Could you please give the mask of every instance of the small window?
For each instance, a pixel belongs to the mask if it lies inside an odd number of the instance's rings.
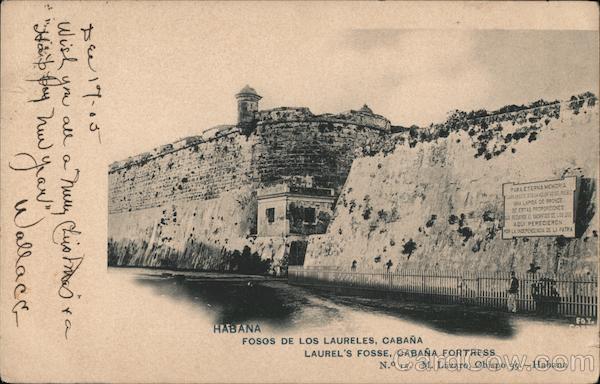
[[[269,223],[273,223],[275,219],[275,208],[268,208],[267,207],[266,212],[267,219]]]
[[[304,222],[308,223],[312,223],[311,224],[315,222],[315,208],[305,208],[304,211]]]

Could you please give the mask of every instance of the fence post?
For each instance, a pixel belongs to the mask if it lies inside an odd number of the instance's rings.
[[[477,282],[477,289],[476,296],[477,294],[476,301],[477,305],[481,305],[482,301],[481,294],[480,279],[478,276],[476,280]]]

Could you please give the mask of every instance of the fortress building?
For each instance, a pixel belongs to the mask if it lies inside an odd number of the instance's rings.
[[[238,124],[217,126],[201,133],[110,165],[109,174],[109,263],[117,265],[164,266],[207,269],[228,267],[217,260],[236,250],[242,250],[247,246],[254,250],[257,243],[265,243],[271,257],[286,257],[291,246],[293,254],[308,234],[325,233],[332,216],[334,204],[345,182],[356,154],[376,148],[390,136],[391,122],[366,106],[338,114],[315,115],[306,107],[282,107],[259,111],[260,96],[251,86],[246,86],[237,94]],[[234,205],[244,204],[232,217],[217,213],[219,219],[204,217],[207,207],[221,206],[229,197],[235,200]],[[196,210],[203,210],[192,214],[190,228],[182,228],[186,216]],[[199,256],[190,251],[192,244],[200,245]],[[206,257],[214,260],[206,264]],[[132,227],[145,234],[136,233]]]
[[[391,126],[390,121],[366,107],[337,114],[315,114],[303,107],[258,108],[261,96],[248,85],[237,94],[238,123],[221,126],[110,165],[109,173],[108,264],[113,265],[259,273],[292,265],[321,269],[348,269],[354,263],[359,270],[382,271],[388,259],[395,268],[497,272],[514,270],[524,272],[532,265],[551,273],[596,273],[598,249],[597,181],[598,169],[598,106],[596,96],[588,92],[560,102],[539,100],[527,105],[509,105],[497,111],[453,112],[446,122],[423,128]],[[551,221],[540,221],[536,215],[519,223],[519,233],[546,233],[542,236],[507,236],[504,186],[559,180],[576,180],[576,191],[570,189],[561,196],[560,214]],[[561,228],[537,227],[561,221]],[[518,218],[511,215],[508,225]]]

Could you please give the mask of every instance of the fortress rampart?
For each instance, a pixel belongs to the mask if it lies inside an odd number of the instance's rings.
[[[352,111],[338,115],[314,115],[306,108],[276,108],[271,110],[254,112],[253,129],[246,132],[236,125],[223,125],[207,131],[202,135],[190,137],[111,165],[109,172],[109,212],[114,213],[156,207],[175,201],[199,201],[217,198],[221,193],[231,191],[246,185],[258,188],[284,182],[296,185],[320,188],[331,188],[339,192],[344,183],[358,149],[377,147],[389,136],[390,121],[369,111]]]
[[[594,270],[598,247],[597,206],[597,181],[598,109],[596,96],[586,93],[565,102],[538,101],[526,106],[510,106],[494,111],[453,112],[446,122],[425,127],[392,127],[389,121],[366,107],[342,113],[314,115],[307,107],[283,107],[259,111],[260,96],[248,86],[238,93],[238,122],[234,125],[224,125],[111,165],[109,172],[109,264],[216,270],[243,271],[241,259],[265,260],[273,266],[283,267],[289,263],[317,267],[346,268],[356,259],[362,268],[377,269],[388,259],[394,259],[394,266],[491,269],[524,266],[533,261],[555,270],[561,266],[571,271]],[[558,178],[576,175],[580,180],[579,222],[575,239],[542,238],[529,241],[526,237],[505,242],[498,234],[503,225],[502,183]]]
[[[234,128],[228,132],[219,134],[206,140],[201,137],[194,137],[161,147],[123,162],[112,164],[109,174],[109,212],[113,213],[158,207],[173,201],[185,201],[204,200],[217,197],[220,192],[235,189],[237,185],[250,183],[252,179],[251,158],[251,145],[247,142],[247,138],[239,134],[239,130]]]
[[[253,89],[246,87],[238,95],[238,124],[214,127],[197,136],[187,138],[113,164],[109,168],[109,264],[221,270],[230,270],[235,255],[247,249],[267,259],[285,259],[290,238],[301,238],[310,233],[323,233],[330,219],[332,202],[342,188],[355,157],[366,149],[379,148],[390,136],[390,121],[375,114],[367,107],[338,114],[315,115],[307,108],[283,107],[258,111],[259,97]],[[305,192],[305,197],[295,195],[278,206],[272,224],[264,214],[263,233],[259,233],[257,191],[282,184]],[[324,191],[332,196],[326,199],[318,195]],[[289,233],[283,234],[274,228],[287,228]],[[262,202],[273,201],[267,195]]]

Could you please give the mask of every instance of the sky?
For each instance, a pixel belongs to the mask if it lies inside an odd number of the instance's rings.
[[[544,19],[542,14],[492,10],[477,4],[445,7],[422,5],[377,5],[354,3],[273,4],[269,7],[251,7],[244,3],[204,5],[170,2],[168,7],[148,2],[136,12],[114,12],[110,20],[112,27],[103,35],[107,42],[104,49],[107,83],[107,98],[111,100],[111,113],[119,117],[123,138],[143,135],[144,140],[129,140],[125,144],[116,137],[109,156],[114,161],[180,138],[197,134],[217,124],[236,123],[235,93],[248,83],[261,95],[260,110],[281,106],[305,106],[315,113],[334,113],[369,105],[374,112],[385,116],[397,125],[423,125],[443,121],[451,110],[494,109],[510,104],[526,103],[539,99],[562,99],[588,90],[598,94],[598,41],[597,20],[577,23],[564,19]],[[564,21],[569,29],[558,29]],[[559,10],[550,16],[562,15]]]

